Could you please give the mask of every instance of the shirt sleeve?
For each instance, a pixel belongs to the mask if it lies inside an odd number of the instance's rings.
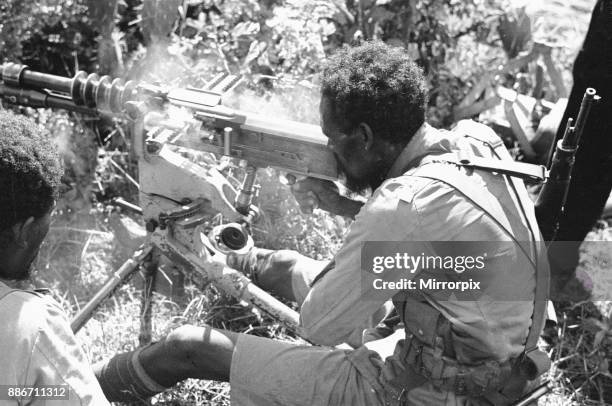
[[[29,360],[23,360],[25,367],[23,385],[39,387],[50,385],[66,385],[68,389],[68,400],[60,400],[58,404],[71,406],[82,405],[108,406],[108,402],[104,396],[87,358],[71,330],[65,314],[59,305],[49,297],[42,297],[42,309],[39,300],[30,301],[23,309],[32,316],[34,311],[39,311],[31,320],[30,328],[36,327],[35,334]],[[49,404],[45,399],[33,399],[25,404],[35,406]]]
[[[362,243],[366,241],[410,241],[418,230],[418,218],[411,201],[415,184],[407,185],[393,179],[384,184],[376,191],[357,216],[345,238],[345,242],[335,257],[335,267],[313,285],[301,308],[300,321],[308,340],[320,345],[337,345],[343,343],[354,345],[361,345],[354,340],[365,328],[372,327],[369,318],[400,290],[374,290],[374,279],[396,280],[397,275],[385,272],[378,274],[363,271],[361,265]]]

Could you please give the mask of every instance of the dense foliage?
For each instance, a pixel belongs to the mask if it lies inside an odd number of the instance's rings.
[[[215,67],[250,75],[253,85],[268,91],[285,83],[313,80],[324,57],[340,46],[370,39],[381,39],[391,44],[404,47],[423,68],[431,85],[430,118],[437,124],[450,124],[452,107],[465,92],[470,79],[481,72],[472,49],[477,43],[496,48],[500,57],[503,44],[511,57],[524,47],[526,40],[514,41],[515,33],[499,36],[500,20],[508,27],[508,18],[501,20],[505,4],[500,0],[425,0],[295,1],[254,0],[196,1],[116,0],[107,2],[79,0],[64,1],[54,0],[9,0],[0,5],[0,60],[21,60],[35,69],[58,74],[71,75],[80,70],[140,76],[149,61],[142,51],[144,45],[154,60],[168,52],[188,65],[189,69],[202,68],[202,60]]]

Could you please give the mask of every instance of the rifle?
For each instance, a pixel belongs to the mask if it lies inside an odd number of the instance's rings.
[[[553,153],[552,147],[549,156],[549,175],[538,196],[535,205],[536,215],[544,240],[549,242],[556,239],[560,219],[566,202],[576,154],[586,121],[590,112],[592,105],[600,100],[594,88],[587,88],[583,97],[575,125],[572,117],[568,119],[563,138],[557,142]]]
[[[248,227],[259,215],[255,204],[257,167],[275,167],[290,173],[330,180],[338,179],[336,161],[319,126],[285,120],[279,120],[231,109],[221,104],[223,93],[234,87],[240,78],[222,73],[211,80],[204,89],[184,88],[167,89],[148,84],[123,81],[81,72],[70,78],[31,71],[27,66],[9,63],[0,66],[0,99],[13,104],[35,107],[59,108],[84,114],[123,116],[129,121],[134,156],[138,159],[139,185],[139,201],[147,231],[147,243],[115,273],[73,320],[72,327],[75,333],[89,320],[96,308],[136,271],[144,261],[150,261],[155,251],[183,266],[184,270],[193,271],[237,299],[256,306],[283,323],[300,335],[297,313],[252,283],[247,277],[225,265],[225,255],[231,252],[244,252],[254,245]],[[245,178],[237,191],[216,167],[196,165],[173,150],[173,145],[240,159],[245,165]],[[177,107],[188,112],[188,118],[177,120],[174,116]],[[141,323],[141,329],[151,322],[145,318]],[[220,214],[224,220],[217,225]]]

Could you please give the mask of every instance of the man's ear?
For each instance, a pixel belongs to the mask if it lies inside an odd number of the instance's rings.
[[[366,151],[370,150],[374,143],[374,135],[372,130],[368,124],[364,122],[361,122],[356,129],[357,134],[362,142]]]
[[[26,248],[28,244],[29,239],[35,219],[32,217],[27,218],[27,219],[12,226],[13,234],[13,240],[17,247],[22,248]]]

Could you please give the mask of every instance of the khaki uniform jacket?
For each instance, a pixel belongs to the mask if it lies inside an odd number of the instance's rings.
[[[11,385],[27,388],[36,387],[40,388],[50,385],[68,385],[68,400],[45,400],[41,398],[14,400],[8,400],[5,393],[0,395],[0,405],[86,405],[105,406],[109,404],[103,394],[84,352],[72,332],[65,314],[58,303],[49,296],[33,292],[15,291],[5,294],[10,290],[5,283],[0,282],[0,385]],[[6,387],[2,386],[2,391],[6,391]]]

